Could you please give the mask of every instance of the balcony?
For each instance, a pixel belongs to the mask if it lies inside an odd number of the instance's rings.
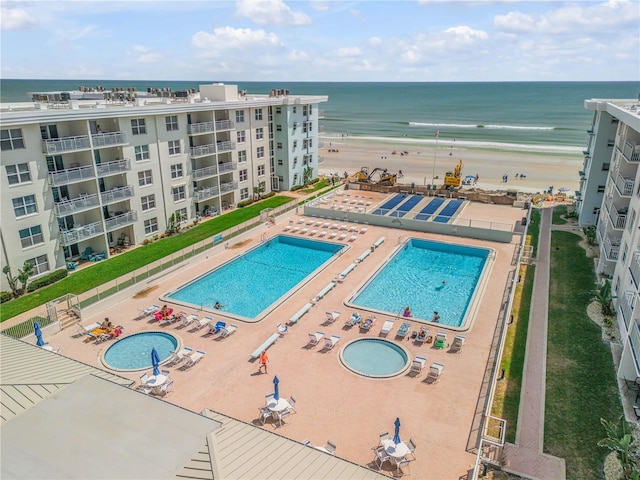
[[[74,136],[52,139],[43,140],[43,152],[50,155],[55,154],[60,154],[90,149],[91,147],[88,135],[82,135],[80,136]]]
[[[609,236],[611,235],[605,235],[601,244],[601,252],[603,252],[605,256],[608,261],[613,261],[618,259],[620,249],[620,245],[621,241],[620,238]]]
[[[224,193],[236,190],[238,187],[238,183],[236,182],[227,182],[225,183],[221,183],[220,188],[220,193]]]
[[[622,147],[621,151],[624,158],[629,162],[640,162],[640,145],[626,141],[625,141]]]
[[[62,217],[88,210],[94,208],[99,207],[99,201],[97,193],[90,195],[82,195],[70,200],[65,200],[55,203],[53,207],[54,214],[60,217]]]
[[[630,270],[631,276],[635,285],[637,290],[640,286],[640,252],[635,252],[630,263]]]
[[[625,228],[626,220],[628,209],[625,207],[618,210],[614,204],[610,201],[604,204],[608,212],[610,221],[613,228],[621,230]]]
[[[105,223],[107,231],[112,231],[124,226],[126,226],[135,223],[137,220],[137,211],[128,211],[106,220]]]
[[[628,197],[632,196],[634,189],[634,185],[635,183],[633,178],[627,178],[623,177],[619,172],[615,178],[615,184],[618,191],[620,195]]]
[[[216,165],[213,165],[206,167],[195,170],[192,173],[192,178],[197,181],[212,177],[218,174],[218,169]]]
[[[121,159],[96,165],[97,176],[101,178],[122,173],[131,170],[130,159]]]
[[[220,153],[233,150],[235,147],[235,142],[231,141],[224,141],[222,142],[218,142],[217,145],[217,149]]]
[[[232,162],[226,162],[224,163],[219,163],[218,165],[218,169],[220,173],[224,173],[229,172],[236,170],[237,166],[236,163]]]
[[[230,120],[219,120],[215,122],[216,131],[218,131],[231,130],[235,128],[235,124],[234,121]]]
[[[94,148],[99,148],[117,146],[124,145],[128,144],[128,141],[126,132],[110,132],[106,133],[100,133],[91,135]]]
[[[633,314],[636,296],[636,293],[632,292],[625,292],[621,299],[620,298],[618,303],[623,317],[624,322],[628,330]]]
[[[190,156],[193,158],[197,158],[215,154],[216,152],[216,144],[208,144],[204,145],[195,147],[190,147]]]
[[[125,186],[117,187],[111,190],[100,193],[101,200],[103,204],[109,204],[117,202],[134,196],[134,188],[130,185]]]
[[[93,165],[76,167],[53,172],[49,172],[49,181],[50,185],[55,187],[65,185],[76,183],[92,179],[96,177]]]
[[[201,202],[219,195],[220,191],[220,188],[216,186],[203,189],[201,189],[195,192],[194,197],[195,202]]]
[[[214,122],[202,122],[198,123],[188,124],[188,134],[191,135],[203,134],[207,133],[211,133],[215,131]]]
[[[62,246],[69,246],[80,242],[103,234],[104,232],[104,228],[102,222],[96,222],[78,227],[71,230],[60,230],[60,241]]]

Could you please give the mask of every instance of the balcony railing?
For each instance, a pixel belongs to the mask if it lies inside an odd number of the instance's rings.
[[[631,328],[629,334],[630,343],[633,358],[636,370],[636,376],[640,376],[640,328],[636,322]]]
[[[220,188],[220,192],[223,193],[235,190],[239,187],[237,182],[227,182],[225,183],[221,183]]]
[[[635,252],[630,263],[630,270],[631,276],[635,285],[637,289],[640,287],[640,252]]]
[[[632,196],[634,189],[634,179],[630,178],[624,178],[619,172],[615,179],[615,184],[620,195],[623,196]]]
[[[102,222],[96,222],[78,227],[71,230],[64,230],[60,231],[60,239],[62,246],[69,246],[84,240],[98,236],[104,233],[104,228]]]
[[[78,136],[74,136],[52,139],[43,140],[43,152],[47,154],[61,154],[66,152],[70,152],[89,149],[91,147],[88,135],[82,135]]]
[[[601,249],[604,251],[605,257],[609,260],[617,260],[619,255],[620,245],[620,238],[609,236],[611,235],[605,235],[603,239],[602,245]]]
[[[129,211],[124,213],[108,219],[105,222],[106,227],[107,231],[112,231],[121,227],[135,223],[137,220],[137,211]]]
[[[55,203],[53,208],[54,212],[57,216],[62,217],[77,213],[94,208],[99,207],[99,201],[97,194],[80,196],[76,198]]]
[[[49,183],[53,186],[60,186],[79,182],[95,178],[95,171],[93,165],[89,165],[91,166],[76,167],[49,173]]]
[[[121,173],[131,170],[130,159],[121,159],[96,165],[97,177],[104,177]]]
[[[92,135],[92,140],[94,148],[110,147],[115,146],[128,144],[128,141],[126,132],[110,132],[106,133],[100,133]]]
[[[189,124],[188,127],[188,134],[192,135],[197,134],[209,133],[214,132],[214,122],[204,122]]]
[[[220,191],[220,188],[216,186],[195,191],[194,198],[196,202],[201,202],[219,195]]]
[[[212,177],[218,174],[218,170],[216,165],[213,165],[206,167],[195,170],[192,173],[192,178],[197,181],[197,180],[201,180]]]
[[[625,141],[622,149],[622,153],[625,159],[629,162],[640,162],[640,145],[626,141]]]
[[[216,144],[210,144],[194,147],[190,147],[190,154],[192,158],[202,157],[203,156],[212,155],[216,153]]]
[[[624,229],[626,224],[627,213],[626,209],[620,212],[617,209],[614,204],[611,204],[609,210],[609,217],[613,228],[618,229]]]
[[[103,204],[109,204],[117,202],[134,196],[134,188],[130,185],[126,185],[128,186],[117,187],[111,190],[100,193],[101,199]]]
[[[219,163],[218,165],[218,169],[220,173],[224,173],[229,172],[236,170],[237,166],[236,163],[232,162],[226,162],[224,163]]]
[[[235,142],[231,141],[225,141],[221,142],[217,142],[217,148],[218,152],[224,152],[233,150],[235,147]]]
[[[230,120],[219,120],[215,122],[216,130],[219,131],[225,130],[229,130],[234,129],[235,125],[234,121]]]
[[[619,304],[622,314],[627,330],[633,317],[634,305],[635,305],[636,293],[632,292],[625,292],[623,296],[619,300]]]

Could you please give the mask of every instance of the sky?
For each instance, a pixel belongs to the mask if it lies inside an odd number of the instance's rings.
[[[73,1],[0,0],[0,77],[23,79],[86,79],[268,81],[600,81],[640,80],[640,0],[578,1],[461,1],[322,1],[247,0],[227,1]]]

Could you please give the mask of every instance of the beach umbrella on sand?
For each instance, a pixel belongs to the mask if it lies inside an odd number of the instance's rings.
[[[43,340],[41,328],[39,322],[34,322],[34,332],[37,339],[36,345],[40,347],[44,346],[47,343]]]
[[[156,376],[160,374],[159,365],[160,361],[159,356],[155,348],[156,347],[153,347],[151,353],[151,357],[153,369],[153,375]]]
[[[557,190],[562,193],[570,192],[571,190],[570,188],[566,187],[562,187]]]
[[[279,386],[279,380],[277,376],[274,376],[273,382],[274,384],[274,398],[277,402],[279,399],[279,389],[278,384]]]
[[[400,428],[400,421],[397,417],[394,423],[395,427],[395,431],[393,439],[394,444],[398,444],[402,442],[401,441],[399,434]]]

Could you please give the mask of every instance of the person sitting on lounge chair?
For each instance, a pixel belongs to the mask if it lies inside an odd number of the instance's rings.
[[[122,334],[124,327],[118,325],[113,330],[109,332],[110,337],[113,339],[118,337]]]
[[[100,326],[100,328],[107,330],[111,328],[112,328],[112,324],[109,319],[106,316],[104,320]]]
[[[418,334],[417,337],[418,339],[422,341],[426,339],[427,333],[427,331],[423,329],[421,329]]]

